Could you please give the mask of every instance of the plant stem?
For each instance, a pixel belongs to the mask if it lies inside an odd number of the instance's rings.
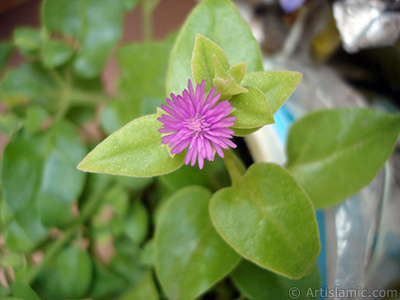
[[[66,83],[62,77],[57,73],[58,72],[52,69],[49,69],[48,71],[49,73],[53,78],[57,84],[60,89],[64,89],[68,88],[67,84]]]
[[[62,90],[62,93],[60,101],[60,106],[54,118],[55,120],[59,120],[63,118],[67,112],[69,107],[69,100],[70,96],[69,89],[66,88]]]
[[[232,183],[233,184],[239,182],[242,178],[246,170],[246,168],[240,159],[234,154],[232,150],[229,149],[224,151],[224,162],[228,170]]]
[[[144,19],[143,21],[144,31],[144,38],[146,42],[150,42],[152,41],[153,29],[152,11],[148,12],[149,11],[143,11],[143,15]]]
[[[147,42],[151,42],[153,38],[153,13],[156,6],[157,6],[158,0],[142,0],[141,5],[142,12],[143,18],[143,28],[144,40]]]
[[[32,283],[45,266],[47,264],[53,259],[61,248],[73,237],[76,232],[91,216],[104,198],[102,196],[104,192],[109,186],[111,182],[110,177],[106,183],[101,188],[91,195],[84,207],[83,206],[82,212],[78,218],[72,226],[65,232],[63,236],[56,240],[49,248],[40,264],[32,268],[28,274],[26,280],[28,284]]]
[[[70,104],[71,79],[70,76],[70,70],[68,67],[66,75],[66,80],[64,81],[62,77],[55,71],[54,70],[50,70],[50,74],[52,75],[54,79],[57,83],[61,92],[60,106],[55,116],[55,120],[58,120],[63,118],[67,112]]]

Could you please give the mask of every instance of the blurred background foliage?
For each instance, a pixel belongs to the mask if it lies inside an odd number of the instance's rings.
[[[152,231],[160,204],[170,195],[185,185],[200,184],[215,190],[227,184],[224,167],[222,161],[205,166],[205,172],[190,170],[186,167],[172,174],[156,178],[133,178],[83,173],[75,168],[91,148],[105,137],[136,117],[156,112],[156,108],[165,100],[165,78],[169,56],[176,34],[172,34],[160,41],[152,41],[151,14],[159,1],[115,0],[98,1],[64,0],[46,0],[41,2],[41,28],[19,27],[13,31],[12,41],[0,41],[0,97],[4,112],[0,117],[0,128],[9,140],[2,158],[1,178],[0,221],[0,299],[72,299],[85,298],[108,299],[159,299],[158,290],[153,278]],[[144,42],[121,44],[125,14],[135,9],[141,10],[144,21]],[[119,72],[116,93],[107,91],[101,75],[112,54],[117,56]],[[24,57],[24,63],[17,68],[6,70],[14,50]]]

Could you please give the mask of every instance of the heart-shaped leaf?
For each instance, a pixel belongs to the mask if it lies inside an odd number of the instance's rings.
[[[26,27],[21,27],[23,28],[18,28],[14,31],[13,36],[14,43],[24,55],[32,55],[36,53],[40,48],[41,44],[41,39],[40,32],[37,30],[32,28]]]
[[[234,109],[231,115],[236,117],[235,123],[232,129],[236,132],[236,128],[245,129],[259,128],[264,125],[271,124],[275,122],[268,103],[266,98],[262,92],[258,88],[252,87],[247,86],[248,92],[232,96],[230,102]]]
[[[229,62],[233,65],[245,61],[249,72],[263,71],[261,55],[258,44],[245,21],[241,17],[236,8],[230,0],[206,0],[199,3],[189,16],[181,30],[171,54],[167,78],[167,94],[171,93],[180,94],[187,86],[188,79],[192,77],[191,70],[191,62],[196,36],[197,34],[201,34],[211,40],[224,50]]]
[[[273,115],[277,112],[277,111],[284,103],[294,91],[297,86],[300,82],[302,78],[302,74],[297,72],[285,71],[268,71],[266,72],[258,72],[250,73],[246,74],[241,84],[245,86],[251,86],[256,87],[264,93],[271,109]]]
[[[84,171],[91,172],[140,177],[149,177],[156,176],[172,172],[183,165],[185,152],[175,155],[172,159],[165,147],[162,147],[161,135],[157,130],[162,127],[156,115],[149,115],[134,120],[129,123],[102,142],[91,152],[86,157],[79,165],[78,168]]]
[[[83,298],[88,290],[92,281],[93,265],[92,259],[88,253],[80,248],[76,245],[71,245],[60,253],[55,262],[57,277],[56,277],[67,296],[74,299],[79,298]]]
[[[244,257],[262,267],[291,278],[299,278],[310,273],[315,266],[320,249],[318,230],[314,211],[310,200],[302,189],[284,168],[274,164],[258,163],[252,165],[247,171],[244,176],[234,182],[232,187],[221,189],[213,195],[210,204],[211,219],[218,232],[232,247]]]
[[[68,61],[72,57],[74,53],[74,49],[68,45],[64,44],[63,42],[54,40],[50,40],[43,43],[41,50],[41,55],[44,66],[51,68],[57,67],[62,65]]]
[[[162,286],[169,299],[175,300],[196,298],[229,273],[238,262],[241,257],[226,244],[216,232],[211,223],[208,212],[208,206],[211,195],[210,191],[202,187],[191,186],[183,189],[172,196],[164,206],[158,220],[155,237],[155,256],[156,270]]]
[[[356,108],[316,111],[295,122],[289,132],[287,149],[289,161],[287,166],[289,170],[306,191],[317,208],[333,205],[345,199],[358,191],[372,180],[379,171],[392,152],[400,129],[400,115],[389,115],[379,111]]]

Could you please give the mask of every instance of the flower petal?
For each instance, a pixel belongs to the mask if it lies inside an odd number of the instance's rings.
[[[217,88],[213,87],[206,95],[205,88],[205,79],[194,88],[190,79],[188,81],[188,89],[184,89],[181,95],[172,94],[166,99],[167,105],[161,105],[161,109],[166,113],[157,119],[164,125],[158,131],[166,135],[162,137],[162,143],[170,146],[172,154],[181,153],[184,149],[188,149],[186,155],[184,164],[194,166],[197,162],[200,169],[204,168],[204,159],[211,161],[215,159],[215,153],[224,158],[223,149],[236,148],[236,145],[230,140],[235,132],[230,129],[234,124],[236,117],[229,117],[233,109],[229,101],[225,100],[218,102],[220,98],[220,94],[215,94]]]

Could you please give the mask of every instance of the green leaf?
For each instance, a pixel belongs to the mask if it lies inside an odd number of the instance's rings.
[[[40,272],[35,280],[35,286],[37,289],[39,294],[46,299],[66,299],[69,297],[64,290],[58,276],[58,272],[55,266],[55,260],[53,259],[47,263]]]
[[[249,86],[256,87],[264,93],[271,109],[273,115],[278,111],[278,110],[284,103],[294,91],[297,86],[300,82],[302,78],[302,74],[296,72],[286,71],[268,71],[266,72],[258,72],[250,73],[246,74],[241,84],[245,86]]]
[[[317,292],[320,288],[320,275],[317,268],[309,275],[297,280],[289,279],[276,274],[267,270],[261,268],[250,262],[243,260],[237,268],[232,272],[231,276],[235,284],[241,292],[245,296],[252,300],[285,299],[297,299],[301,300],[312,299],[318,299],[318,294]]]
[[[8,223],[12,220],[12,213],[8,206],[7,205],[1,192],[0,197],[0,218],[1,222],[0,223],[1,225],[0,230],[3,230],[3,226]]]
[[[29,55],[34,54],[40,49],[41,43],[41,38],[40,33],[38,30],[31,28],[27,28],[21,27],[23,28],[18,28],[14,31],[13,36],[14,43],[19,49],[23,54]]]
[[[82,105],[82,106],[78,104],[70,108],[65,116],[65,118],[75,124],[79,127],[83,127],[89,123],[96,119],[96,107],[92,106],[86,106]]]
[[[74,53],[74,49],[60,41],[52,40],[43,43],[41,50],[41,56],[44,66],[49,68],[53,68],[61,66],[65,63],[72,57]]]
[[[136,97],[129,98],[119,98],[107,103],[102,113],[101,118],[101,125],[105,132],[111,134],[119,129],[128,123],[133,119],[140,117],[141,113],[141,109],[140,107],[142,104],[140,99]]]
[[[197,33],[196,37],[191,64],[193,77],[196,84],[200,84],[204,79],[206,84],[204,89],[207,91],[211,90],[213,83],[213,78],[215,77],[214,58],[215,55],[223,70],[227,71],[230,67],[229,62],[223,50],[216,44],[209,39]]]
[[[229,176],[226,169],[225,165],[222,159],[217,156],[214,161],[210,162],[206,161],[203,169],[201,170],[198,168],[194,168],[188,165],[184,165],[178,170],[172,173],[162,176],[158,178],[160,187],[163,189],[172,191],[173,194],[180,189],[192,185],[200,185],[211,189],[212,190],[217,190],[225,186],[229,185]]]
[[[0,131],[4,132],[5,133],[9,136],[13,135],[16,132],[23,126],[23,120],[22,120],[15,114],[11,112],[7,113],[3,113],[0,117]]]
[[[0,42],[0,71],[1,73],[6,66],[11,57],[13,48],[12,45],[12,43],[7,41],[2,41],[4,42]]]
[[[165,292],[170,299],[193,299],[198,297],[230,272],[240,258],[216,233],[210,221],[208,213],[208,204],[212,193],[203,187],[192,186],[181,190],[170,198],[164,207],[158,221],[155,236],[155,258],[157,275]]]
[[[120,184],[118,182],[115,186],[107,190],[106,195],[105,193],[104,205],[111,205],[113,208],[116,214],[121,215],[125,215],[128,209],[129,205],[129,195],[128,191]]]
[[[149,115],[134,120],[110,136],[96,147],[77,167],[83,171],[140,177],[149,177],[156,176],[172,172],[183,165],[185,153],[181,153],[171,158],[166,148],[162,146],[161,135],[157,130],[162,127],[156,115]]]
[[[70,103],[77,108],[80,106],[88,106],[103,102],[108,99],[107,95],[104,90],[102,80],[101,78],[88,79],[84,79],[73,76],[69,79],[68,72],[69,65],[67,65],[65,74],[59,74],[63,76],[63,81],[67,83],[71,80],[71,85]],[[58,91],[64,92],[62,88]]]
[[[231,67],[228,71],[228,73],[238,84],[241,83],[246,73],[247,65],[247,63],[245,62],[240,62]]]
[[[42,163],[43,159],[40,154],[43,150],[43,139],[36,139],[21,137],[17,137],[8,144],[5,149],[3,159],[1,177],[4,198],[9,207],[14,214],[23,211],[25,207],[34,200],[40,180],[40,176],[42,168]]]
[[[29,106],[26,112],[26,118],[25,129],[31,133],[33,134],[38,132],[40,129],[44,121],[47,119],[48,115],[46,111],[42,107],[35,105]]]
[[[309,199],[303,190],[283,168],[274,164],[258,163],[252,165],[242,177],[234,183],[232,187],[222,189],[215,193],[210,202],[210,212],[212,221],[218,232],[232,247],[244,257],[262,267],[291,278],[299,278],[310,273],[314,268],[320,248],[317,225],[313,208]]]
[[[232,106],[235,110],[229,115],[236,117],[235,123],[232,129],[233,129],[235,132],[236,128],[243,129],[247,129],[258,128],[264,125],[271,124],[275,122],[270,108],[266,98],[262,92],[257,88],[247,86],[248,92],[237,95],[232,96],[230,102]]]
[[[20,298],[11,298],[5,297],[10,294],[9,289],[5,287],[2,285],[0,285],[0,297],[4,298],[6,300],[20,300]]]
[[[53,107],[56,102],[59,91],[54,79],[50,76],[49,72],[37,63],[30,63],[16,70],[12,70],[8,71],[4,79],[0,83],[0,98],[5,105],[13,107],[21,104],[30,100],[34,101],[38,104],[44,105],[47,107]]]
[[[121,69],[121,76],[118,83],[119,92],[124,96],[133,97],[139,97],[141,98],[145,96],[156,98],[161,98],[162,102],[165,98],[165,76],[166,76],[169,54],[172,47],[170,42],[164,41],[166,42],[159,42],[135,44],[127,44],[120,49],[117,54],[118,62]]]
[[[101,91],[102,85],[100,79],[88,80],[77,79],[76,77],[69,78],[64,69],[58,69],[51,72],[39,63],[29,63],[16,70],[10,70],[6,75],[3,81],[0,82],[0,98],[3,103],[8,106],[14,107],[26,102],[30,101],[41,106],[51,113],[60,109],[61,99],[65,100],[66,94],[66,86],[67,82],[71,81],[71,88],[68,93],[71,105],[94,104],[93,97],[96,101],[98,97],[105,97]]]
[[[191,60],[197,34],[201,34],[216,43],[225,53],[230,63],[235,64],[246,60],[249,72],[259,71],[263,70],[261,56],[258,44],[247,25],[231,1],[227,0],[206,0],[199,3],[189,16],[181,30],[179,35],[176,41],[170,58],[167,79],[167,94],[171,93],[180,94],[187,86],[188,79],[192,77],[191,70]]]
[[[215,54],[213,57],[214,61],[215,73],[215,77],[212,81],[212,85],[216,87],[216,93],[221,95],[220,100],[230,99],[232,95],[235,95],[243,93],[247,93],[248,91],[247,89],[239,85],[236,81],[230,74],[221,64],[219,60]]]
[[[387,114],[380,111],[357,108],[345,109],[324,110],[313,112],[293,124],[289,132],[287,149],[289,161],[288,166],[289,170],[306,191],[312,200],[316,209],[336,204],[350,196],[372,181],[392,152],[400,129],[400,116]]]
[[[11,287],[12,295],[25,300],[41,300],[34,290],[28,285],[27,284],[20,281],[15,281]]]
[[[157,196],[158,202],[153,215],[153,219],[157,220],[163,206],[172,195],[185,187],[196,185],[202,186],[208,188],[212,191],[215,191],[226,186],[230,186],[230,179],[223,159],[217,156],[214,161],[209,162],[205,161],[204,167],[201,171],[199,168],[194,168],[188,165],[184,165],[179,169],[169,174],[161,176],[157,178],[158,184]]]
[[[59,227],[67,223],[72,220],[72,215],[70,211],[70,207],[77,199],[82,191],[85,179],[85,174],[76,170],[76,166],[85,154],[86,150],[78,133],[71,124],[64,121],[54,124],[48,133],[48,146],[46,150],[46,160],[43,166],[40,189],[38,196],[38,205],[40,214],[40,218],[43,224],[49,227],[54,226]]]
[[[0,260],[0,263],[2,266],[14,268],[18,269],[19,268],[25,263],[24,259],[26,258],[21,255],[21,254],[15,252],[11,252],[2,256]]]
[[[140,255],[139,257],[141,251],[134,242],[129,239],[125,238],[120,238],[115,241],[115,246],[116,252],[110,264],[110,268],[117,274],[123,278],[128,283],[132,286],[136,285],[141,279],[147,270],[148,268],[140,262]]]
[[[98,208],[91,221],[92,225],[92,233],[99,244],[107,242],[111,239],[119,236],[123,233],[125,224],[125,216],[129,207],[129,195],[128,190],[123,187],[120,183],[117,182],[105,192],[104,197],[102,201],[103,205]]]
[[[165,80],[169,55],[172,46],[170,41],[163,41],[165,42],[134,44],[128,44],[124,46],[118,51],[117,56],[121,75],[118,83],[119,95],[118,99],[109,103],[103,112],[102,117],[102,125],[106,132],[110,134],[123,126],[132,120],[147,114],[154,114],[159,106],[165,102]]]
[[[155,264],[154,259],[154,239],[149,239],[145,244],[141,253],[140,260],[141,263],[150,267],[154,267]]]
[[[93,279],[91,287],[89,293],[85,296],[88,298],[95,298],[93,299],[103,298],[108,296],[113,295],[126,288],[127,283],[120,277],[113,273],[98,262],[94,261],[94,266]]]
[[[124,225],[124,230],[127,236],[133,241],[139,245],[144,241],[147,236],[149,229],[149,216],[146,208],[138,198],[132,205],[131,211],[125,220]]]
[[[118,299],[120,300],[144,299],[149,300],[158,300],[159,298],[156,286],[153,279],[150,271],[147,271],[144,275],[142,279],[137,285],[125,292],[123,296]]]
[[[39,215],[36,203],[36,196],[39,189],[41,172],[44,158],[42,156],[44,149],[44,138],[15,137],[5,148],[1,172],[1,179],[4,199],[13,217],[13,221],[7,226],[5,235],[7,247],[14,251],[28,252],[32,249],[45,238],[47,232],[39,220]]]
[[[21,213],[17,215],[18,221],[14,219],[7,225],[5,233],[5,241],[8,249],[12,251],[17,251],[25,253],[29,253],[35,246],[44,240],[47,234],[46,230],[40,222],[36,208],[27,206],[26,209],[27,213]],[[21,217],[27,217],[24,219]],[[30,208],[32,210],[29,212]]]
[[[89,254],[75,245],[71,245],[60,253],[57,258],[55,264],[57,273],[57,277],[65,293],[71,298],[83,298],[88,290],[92,281],[93,263]]]
[[[22,230],[27,231],[27,236],[38,242],[43,238],[45,231],[40,222],[48,226],[61,226],[71,220],[70,206],[78,197],[82,190],[85,177],[83,173],[76,170],[76,165],[82,158],[86,151],[78,133],[73,126],[65,122],[55,123],[49,131],[37,137],[27,136],[18,136],[8,144],[4,153],[4,160],[2,168],[2,180],[5,200]],[[36,235],[28,232],[35,228],[37,229]],[[27,221],[29,218],[35,221],[31,226]],[[36,222],[40,223],[33,226]]]
[[[121,37],[123,20],[123,5],[122,1],[108,0],[99,1],[95,0],[80,1],[82,0],[45,0],[42,9],[42,16],[44,25],[49,32],[61,33],[67,36],[73,35],[80,43],[81,49],[74,62],[74,69],[77,75],[84,78],[93,78],[98,76],[103,69],[112,51]]]

